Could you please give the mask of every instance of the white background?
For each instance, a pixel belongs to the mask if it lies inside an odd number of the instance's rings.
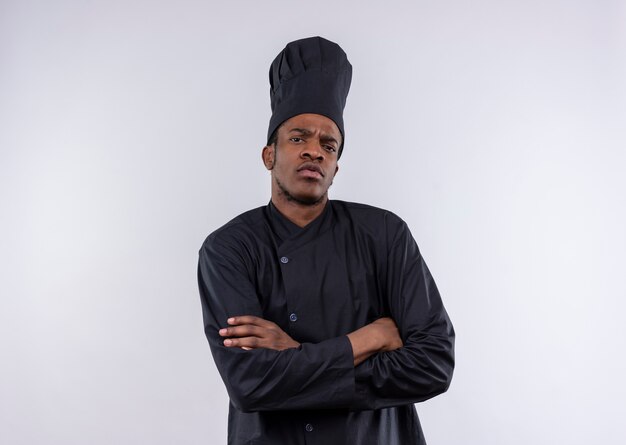
[[[197,252],[206,235],[238,214],[269,202],[269,176],[259,160],[269,118],[268,65],[288,41],[319,34],[342,45],[355,69],[345,114],[347,143],[330,197],[372,204],[392,210],[408,222],[435,277],[457,331],[457,366],[450,392],[417,406],[430,445],[624,444],[626,440],[625,285],[626,219],[626,4],[622,1],[314,1],[60,1],[0,0],[0,444],[218,444],[226,442],[227,397],[204,338],[196,279]]]

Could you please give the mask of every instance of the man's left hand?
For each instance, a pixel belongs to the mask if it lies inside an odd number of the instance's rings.
[[[249,315],[230,317],[227,322],[230,326],[219,330],[219,335],[223,337],[229,337],[224,340],[225,347],[237,347],[248,350],[252,349],[261,348],[271,349],[280,351],[286,349],[299,347],[301,344],[294,340],[280,328],[277,324],[259,317]]]

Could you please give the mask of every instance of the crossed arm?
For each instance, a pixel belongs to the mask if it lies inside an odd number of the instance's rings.
[[[422,401],[445,391],[450,383],[454,366],[454,332],[431,276],[406,227],[390,252],[384,289],[389,307],[389,318],[381,318],[350,333],[313,343],[307,342],[300,344],[274,323],[265,319],[254,287],[248,278],[250,272],[240,255],[237,240],[211,239],[201,248],[198,275],[206,335],[217,366],[234,406],[244,412],[292,409],[311,409],[348,408],[352,410],[377,409]]]
[[[229,326],[219,330],[219,335],[226,338],[223,342],[226,347],[234,347],[249,350],[262,348],[280,351],[291,348],[297,348],[301,344],[294,340],[276,324],[262,318],[250,315],[230,317],[227,321]],[[358,365],[376,353],[395,350],[403,346],[398,329],[392,318],[384,317],[352,332],[347,335],[353,350],[354,366]]]

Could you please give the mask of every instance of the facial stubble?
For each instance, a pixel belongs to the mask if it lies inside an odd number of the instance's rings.
[[[295,196],[290,193],[283,185],[276,176],[273,175],[273,179],[276,183],[280,191],[285,197],[289,202],[294,202],[301,205],[306,206],[314,206],[320,203],[326,197],[328,193],[328,189],[321,195],[319,199],[303,199]],[[273,170],[277,162],[278,154],[278,144],[276,141],[274,144],[274,162],[272,166],[271,170]],[[328,187],[329,189],[332,184],[332,180]]]

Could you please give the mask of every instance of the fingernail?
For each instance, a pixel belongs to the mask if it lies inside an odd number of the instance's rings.
[[[225,336],[227,333],[227,329],[220,329],[219,331],[219,335]]]
[[[231,324],[235,322],[235,318],[230,318],[226,321],[230,324]]]
[[[231,346],[232,344],[232,340],[228,339],[224,340],[224,345],[227,346]]]

